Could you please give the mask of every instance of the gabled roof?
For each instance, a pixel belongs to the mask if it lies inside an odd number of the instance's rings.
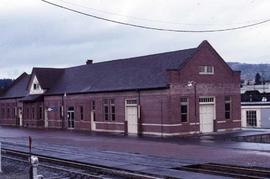
[[[57,79],[59,79],[60,78],[64,71],[64,69],[48,68],[33,68],[31,75],[31,79],[33,79],[32,78],[34,74],[37,78],[43,90],[44,89],[48,89],[52,88],[55,83],[56,85]],[[29,79],[28,85],[28,89],[31,82],[31,80],[30,80]]]
[[[26,74],[28,73],[23,73],[22,75],[17,78],[5,92],[0,98],[0,99],[13,98],[18,98],[26,96],[28,92],[27,91],[27,85],[30,78],[30,75]]]
[[[130,90],[147,89],[168,88],[168,70],[175,70],[184,67],[194,55],[196,53],[203,47],[209,47],[215,53],[215,51],[207,41],[203,41],[197,48],[188,49],[162,53],[137,57],[128,58],[83,65],[69,68],[58,69],[52,68],[33,68],[31,77],[23,75],[25,78],[19,80],[18,84],[12,89],[8,90],[6,96],[26,96],[27,94],[26,90],[29,86],[34,75],[36,76],[42,88],[47,90],[43,95],[52,95],[68,93],[81,93],[98,92],[119,91]],[[233,71],[226,64],[229,70]],[[18,89],[18,92],[14,89]]]
[[[68,68],[65,69],[57,84],[52,88],[47,91],[47,94],[72,93],[93,92],[116,91],[121,90],[144,89],[163,88],[168,87],[167,74],[167,69],[178,69],[184,62],[192,57],[198,48],[189,49],[176,51],[157,54],[138,57],[129,58],[91,64]]]

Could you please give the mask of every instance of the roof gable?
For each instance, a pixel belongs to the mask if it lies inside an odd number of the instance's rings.
[[[36,74],[32,74],[30,79],[29,81],[29,85],[28,90],[30,95],[33,94],[42,94],[47,90],[44,90],[41,86],[39,81],[36,76]]]
[[[27,87],[28,90],[32,89],[31,88],[32,82],[35,76],[37,80],[38,81],[41,88],[45,90],[50,88],[54,86],[57,82],[58,79],[60,78],[64,71],[64,69],[48,68],[33,68],[31,75],[31,80],[29,80]]]
[[[0,98],[16,98],[23,97],[27,95],[27,85],[30,78],[30,75],[26,74],[28,73],[23,73],[23,74],[19,76],[5,92]]]
[[[224,60],[212,46],[207,40],[204,40],[198,47],[198,52],[200,49],[207,48],[221,61],[226,69],[230,72],[233,73],[234,71],[232,69]]]

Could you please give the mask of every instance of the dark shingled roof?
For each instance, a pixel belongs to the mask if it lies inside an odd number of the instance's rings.
[[[256,90],[251,90],[253,91],[247,91],[243,94],[241,94],[241,102],[262,102],[263,97],[265,97],[269,103],[270,99],[270,93],[260,93],[260,92]]]
[[[192,48],[194,49],[189,49],[164,53],[145,56],[110,61],[91,64],[68,68],[64,70],[63,74],[53,88],[49,89],[46,94],[76,93],[91,92],[113,91],[122,90],[144,89],[163,88],[168,87],[167,74],[167,69],[178,69],[187,59],[191,58],[198,48]]]
[[[166,88],[168,87],[167,74],[167,70],[181,68],[184,63],[194,55],[198,48],[189,49],[163,53],[131,58],[114,60],[110,61],[83,65],[74,67],[61,69],[49,68],[33,68],[31,76],[24,73],[19,77],[1,98],[10,98],[27,96],[27,89],[29,89],[29,84],[33,75],[35,74],[42,88],[47,90],[44,95],[52,95],[68,93],[84,93],[95,92],[118,91],[126,90],[149,89]],[[30,96],[24,100],[33,99]]]
[[[32,73],[32,75],[35,74],[40,84],[43,89],[49,89],[53,87],[56,83],[57,81],[62,75],[64,71],[64,69],[48,68],[33,68]]]
[[[30,75],[26,74],[28,73],[23,73],[20,77],[18,77],[6,91],[0,98],[0,99],[7,98],[17,98],[26,96],[28,92],[27,91],[27,85],[30,78]]]
[[[35,94],[26,96],[25,97],[20,99],[20,101],[26,102],[41,101],[43,100],[43,95],[41,94],[42,95],[38,94]]]

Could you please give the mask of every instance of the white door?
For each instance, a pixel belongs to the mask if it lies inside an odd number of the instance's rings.
[[[91,130],[94,131],[96,130],[95,115],[95,111],[91,111]]]
[[[200,104],[200,132],[204,133],[213,132],[214,130],[214,116],[215,118],[214,112],[215,112],[214,108],[214,104]]]
[[[19,126],[21,127],[23,125],[22,114],[22,108],[20,106],[18,110],[19,120]]]
[[[126,115],[127,125],[127,129],[129,134],[137,134],[138,132],[138,119],[137,106],[126,106]]]

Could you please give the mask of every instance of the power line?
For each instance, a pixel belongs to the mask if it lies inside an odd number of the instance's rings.
[[[64,6],[45,0],[40,0],[46,3],[63,9],[73,12],[90,17],[101,20],[113,23],[129,26],[139,28],[151,30],[161,31],[172,32],[192,33],[204,33],[217,32],[221,32],[237,30],[251,27],[256,26],[270,22],[270,19],[268,19],[254,23],[249,24],[245,25],[228,28],[219,29],[215,29],[197,30],[190,30],[178,29],[160,28],[151,26],[147,26],[136,24],[119,21],[107,18],[102,17],[87,13],[79,11],[75,9],[74,9]]]
[[[62,2],[64,2],[63,3],[75,6],[86,9],[98,12],[99,13],[107,14],[120,17],[130,18],[136,20],[146,21],[151,22],[155,22],[165,24],[183,25],[195,25],[206,26],[204,25],[211,26],[215,25],[217,24],[207,23],[182,23],[170,21],[161,20],[153,19],[144,18],[140,17],[125,15],[122,14],[109,11],[102,10],[98,9],[83,5],[72,2],[67,1],[63,0],[56,0]],[[241,25],[250,23],[254,23],[256,21],[252,20],[248,20],[250,21],[247,21],[239,23],[234,23],[224,24],[223,22],[223,25]],[[257,19],[257,21],[262,21],[262,19]]]

